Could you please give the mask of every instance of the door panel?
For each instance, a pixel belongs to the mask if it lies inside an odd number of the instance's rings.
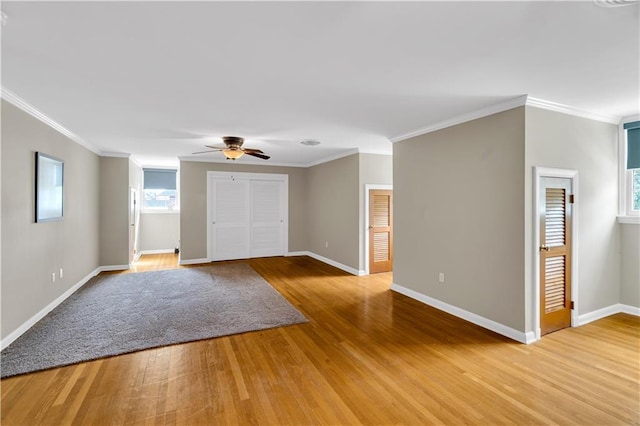
[[[283,255],[283,221],[282,182],[276,181],[251,181],[252,204],[251,209],[252,220],[251,224],[252,228],[252,234],[251,257],[262,257]]]
[[[250,257],[250,230],[249,221],[250,189],[248,180],[214,179],[212,187],[212,239],[212,260],[225,260],[245,258]]]
[[[541,178],[541,183],[539,204],[540,234],[540,326],[542,335],[571,326],[571,216],[572,212],[571,195],[571,179],[555,178]]]
[[[393,256],[393,194],[391,190],[369,190],[369,273],[387,272],[392,270]]]

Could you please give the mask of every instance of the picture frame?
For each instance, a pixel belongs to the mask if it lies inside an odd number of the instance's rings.
[[[35,223],[58,221],[63,220],[64,188],[64,161],[55,157],[39,152],[35,152]]]

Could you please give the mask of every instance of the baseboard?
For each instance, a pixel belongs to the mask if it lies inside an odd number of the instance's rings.
[[[140,256],[144,255],[157,254],[162,254],[173,253],[175,252],[175,248],[169,248],[171,249],[167,249],[147,250],[143,250],[139,251],[138,255]]]
[[[640,316],[640,307],[637,307],[629,305],[624,304],[620,304],[621,310],[622,313],[631,314],[631,315]]]
[[[113,271],[126,270],[130,269],[130,265],[126,264],[124,265],[112,265],[102,266],[98,268],[99,272],[109,271]]]
[[[178,265],[187,265],[198,264],[211,263],[211,260],[206,258],[202,258],[198,259],[180,259],[178,263],[180,264]]]
[[[487,329],[522,343],[529,344],[537,340],[533,331],[527,332],[522,332],[494,321],[439,300],[430,297],[423,294],[397,284],[392,282],[391,290],[395,291],[416,300],[460,318]]]
[[[138,261],[139,261],[141,254],[140,252],[137,252],[133,259],[132,263],[134,263]]]
[[[618,303],[607,307],[603,308],[584,314],[578,316],[578,320],[576,326],[581,326],[600,319],[619,313],[625,313],[633,315],[640,316],[640,308]]]
[[[0,350],[4,349],[44,317],[85,284],[92,278],[97,275],[103,270],[102,267],[98,267],[73,286],[67,290],[44,308],[26,321],[15,330],[0,341]]]
[[[349,266],[345,265],[341,263],[309,251],[300,251],[298,252],[290,252],[285,256],[308,256],[327,264],[335,267],[349,273],[353,275],[359,276],[366,275],[366,272],[363,270],[358,270]]]

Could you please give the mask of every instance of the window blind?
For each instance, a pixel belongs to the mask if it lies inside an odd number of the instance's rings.
[[[163,169],[148,169],[143,169],[144,177],[144,189],[162,189],[173,190],[177,189],[176,182],[176,178],[177,170]]]
[[[640,169],[640,121],[634,121],[636,122],[625,123],[623,126],[627,133],[627,169]]]

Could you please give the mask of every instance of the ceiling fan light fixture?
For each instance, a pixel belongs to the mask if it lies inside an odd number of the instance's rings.
[[[300,143],[307,146],[315,146],[320,144],[320,141],[313,139],[305,139],[307,140],[302,140]]]
[[[245,154],[242,150],[236,149],[225,149],[222,151],[226,158],[228,159],[235,160],[241,157]]]

